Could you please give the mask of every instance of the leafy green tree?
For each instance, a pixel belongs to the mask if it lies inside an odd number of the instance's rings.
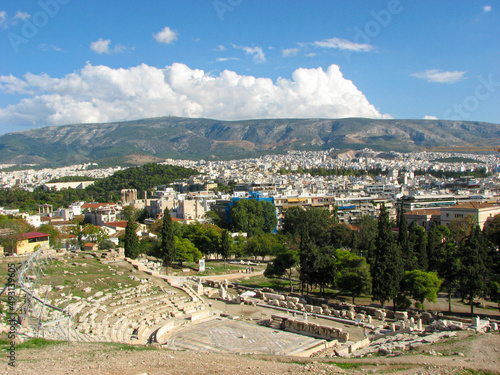
[[[186,238],[180,239],[176,236],[174,237],[176,253],[176,257],[182,267],[183,262],[197,262],[202,257],[202,253],[198,250],[190,240]]]
[[[234,203],[230,210],[230,216],[232,225],[235,231],[242,231],[247,233],[249,237],[259,234],[272,232],[275,228],[277,224],[276,212],[275,207],[271,202],[265,201],[258,201],[255,199],[240,199]]]
[[[115,249],[116,247],[115,245],[111,240],[107,239],[102,241],[98,244],[98,249],[100,250],[104,250]]]
[[[407,271],[402,281],[402,289],[405,294],[417,301],[417,307],[423,309],[424,309],[424,301],[425,299],[431,302],[436,302],[437,295],[443,280],[439,278],[436,272],[427,272],[420,270],[413,270],[411,271]]]
[[[44,233],[49,234],[49,243],[51,247],[57,248],[61,247],[61,241],[63,237],[61,232],[51,224],[42,224],[38,229],[38,231]]]
[[[127,225],[125,229],[124,244],[125,256],[129,258],[134,259],[139,255],[140,248],[139,247],[139,240],[136,232],[137,226],[130,218],[127,222]]]
[[[327,246],[329,247],[322,247],[316,248],[316,251],[312,254],[313,258],[313,271],[310,276],[311,285],[317,284],[320,289],[320,293],[324,294],[327,286],[334,285],[336,274],[337,276],[337,265],[335,261],[335,248]]]
[[[291,249],[287,250],[280,252],[273,261],[268,264],[264,272],[264,276],[271,278],[279,278],[286,275],[289,281],[290,288],[290,292],[293,293],[293,286],[292,279],[293,273],[295,268],[299,262],[299,257],[297,251]]]
[[[168,208],[164,212],[163,222],[161,234],[161,242],[160,251],[161,257],[163,261],[163,265],[166,269],[167,275],[170,268],[175,260],[176,254],[175,240],[174,235],[172,221]]]
[[[157,238],[151,237],[142,237],[139,242],[140,254],[144,254],[158,258],[161,258],[161,254],[160,249],[161,244],[159,240]]]
[[[232,251],[235,255],[237,257],[243,257],[245,254],[245,248],[247,239],[240,232],[237,236],[232,239]]]
[[[330,244],[330,229],[334,223],[334,219],[331,212],[325,209],[316,207],[312,207],[305,210],[302,207],[296,206],[287,210],[283,222],[283,233],[291,235],[297,243],[308,241],[313,241],[316,245],[327,246]]]
[[[20,234],[28,232],[34,231],[34,227],[30,225],[23,219],[13,219],[8,217],[4,215],[0,215],[0,228],[4,229],[6,233],[0,237],[0,244],[6,249],[10,249],[11,253],[16,245],[18,241]]]
[[[144,215],[144,209],[138,209],[131,205],[130,205],[123,207],[121,214],[122,218],[123,218],[128,221],[130,219],[133,221],[141,221]]]
[[[358,297],[364,293],[371,293],[371,276],[368,265],[365,258],[348,251],[338,249],[335,253],[335,257],[337,273],[335,285],[343,292],[347,292],[351,295],[353,304],[355,303],[355,298]]]
[[[84,240],[96,243],[99,243],[104,240],[108,238],[108,233],[102,228],[88,223],[83,225],[78,225],[72,228],[70,232],[77,237],[80,247],[83,248],[83,242]]]
[[[263,233],[250,238],[246,242],[244,246],[244,254],[247,256],[253,256],[254,258],[261,257],[262,260],[265,260],[265,257],[268,256],[273,255],[275,247],[280,241],[279,236],[269,233]]]
[[[385,206],[382,206],[378,222],[378,231],[375,243],[374,263],[372,267],[372,293],[373,299],[380,301],[382,308],[384,308],[385,302],[391,299],[395,300],[400,290],[400,282],[403,276],[403,264],[399,247],[394,237],[390,223],[389,214]]]
[[[226,220],[220,218],[215,211],[212,210],[205,212],[204,219],[211,224],[215,225],[222,228],[226,228],[227,224]]]
[[[184,236],[189,239],[203,254],[207,255],[214,254],[218,254],[220,250],[220,242],[222,233],[222,229],[215,225],[206,223],[202,224],[202,223],[197,222],[189,225],[184,225],[184,234],[176,233],[175,234],[180,237]]]
[[[349,228],[346,224],[337,224],[331,227],[330,233],[330,237],[331,245],[336,248],[352,249],[356,249],[356,236],[353,230]]]

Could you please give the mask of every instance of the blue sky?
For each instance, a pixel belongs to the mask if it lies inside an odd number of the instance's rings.
[[[236,119],[283,117],[322,118],[360,117],[385,118],[431,118],[493,122],[500,122],[500,3],[493,1],[417,1],[413,0],[367,1],[224,0],[190,1],[71,0],[11,1],[0,1],[0,133],[23,130],[41,126],[88,122],[106,122],[168,115]]]

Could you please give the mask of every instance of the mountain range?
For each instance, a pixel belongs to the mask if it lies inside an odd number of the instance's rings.
[[[125,163],[136,164],[168,158],[205,159],[225,159],[257,156],[267,153],[280,153],[289,150],[356,149],[370,148],[381,151],[410,151],[425,148],[429,149],[443,147],[498,147],[500,139],[500,124],[466,121],[377,119],[357,118],[333,119],[262,119],[238,121],[227,121],[199,118],[162,117],[130,121],[106,123],[80,124],[39,128],[0,135],[0,163],[13,164],[66,165],[87,162],[92,162],[121,164]]]

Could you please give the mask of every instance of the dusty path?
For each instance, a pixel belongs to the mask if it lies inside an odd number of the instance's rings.
[[[16,352],[17,367],[13,369],[8,367],[5,361],[0,365],[0,374],[36,375],[41,374],[59,375],[68,374],[148,375],[201,374],[273,374],[278,375],[309,374],[333,374],[342,373],[355,374],[378,373],[405,374],[458,374],[465,369],[483,370],[492,373],[500,373],[500,333],[477,335],[467,332],[460,332],[460,340],[452,339],[430,346],[425,346],[420,349],[420,354],[409,354],[391,358],[383,357],[359,359],[329,359],[324,362],[320,360],[281,356],[254,356],[208,353],[185,351],[153,350],[132,350],[128,347],[114,345],[65,343],[42,349],[23,349]],[[438,353],[445,353],[441,356],[425,354],[431,349]],[[342,369],[347,363],[351,369]]]

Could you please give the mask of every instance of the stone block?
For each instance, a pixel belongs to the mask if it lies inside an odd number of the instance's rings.
[[[408,318],[408,312],[404,311],[396,311],[394,317],[397,320],[407,320]]]
[[[285,300],[285,296],[279,294],[271,293],[263,293],[264,300]]]
[[[358,319],[362,322],[364,322],[366,318],[367,317],[363,314],[360,313],[355,315],[355,320],[359,320]]]
[[[323,311],[322,307],[318,306],[312,306],[312,311],[310,312],[317,314],[322,314],[323,312]]]
[[[287,302],[292,302],[290,303],[296,304],[300,302],[299,298],[295,297],[293,297],[287,296],[286,299]]]

